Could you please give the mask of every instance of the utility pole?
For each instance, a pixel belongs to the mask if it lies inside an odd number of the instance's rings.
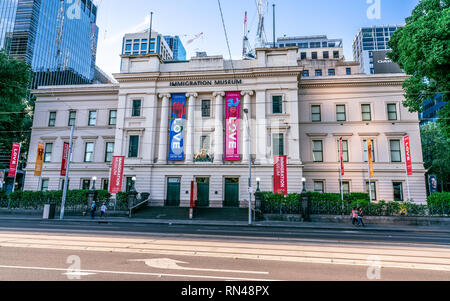
[[[276,30],[275,19],[275,4],[273,4],[273,48],[276,48],[276,33],[275,28]]]
[[[69,154],[68,159],[66,172],[64,186],[62,201],[61,208],[60,218],[61,220],[64,219],[64,215],[65,205],[67,193],[68,185],[69,173],[71,160],[72,154],[72,149],[73,139],[74,129],[75,125],[73,123],[71,130],[70,140],[69,149]]]
[[[149,35],[148,52],[150,55],[151,51],[151,47],[152,31],[152,24],[153,12],[151,12],[150,19],[150,24]],[[157,53],[156,48],[156,42],[155,45],[155,53]]]

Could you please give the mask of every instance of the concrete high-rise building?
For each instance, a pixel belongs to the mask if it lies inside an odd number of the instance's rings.
[[[176,61],[185,61],[186,59],[186,51],[184,46],[179,36],[164,36],[164,38],[173,52],[173,60]]]
[[[353,60],[360,62],[361,73],[370,74],[374,74],[374,64],[373,51],[385,51],[390,50],[388,43],[390,39],[396,30],[402,26],[395,25],[393,26],[390,25],[381,26],[365,27],[361,28],[358,33],[353,42]]]
[[[149,54],[159,54],[163,61],[172,61],[174,58],[174,54],[172,50],[166,40],[162,35],[157,32],[152,30],[151,41],[150,48],[148,45],[148,41],[150,37],[149,30],[144,30],[146,31],[135,33],[129,33],[124,35],[123,42],[122,55],[125,56],[148,55]]]
[[[34,73],[32,84],[33,88],[42,85],[88,84],[92,82],[94,76],[98,35],[98,28],[96,24],[97,14],[97,7],[89,0],[74,1],[70,4],[68,1],[52,0],[2,0],[0,7],[0,49],[4,49],[11,56],[30,64]]]

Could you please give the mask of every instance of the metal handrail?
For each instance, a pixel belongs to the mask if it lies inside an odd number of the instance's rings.
[[[134,206],[129,209],[129,216],[131,219],[132,215],[133,210],[137,208],[150,201],[150,199],[145,199],[147,200],[143,201],[140,203]]]

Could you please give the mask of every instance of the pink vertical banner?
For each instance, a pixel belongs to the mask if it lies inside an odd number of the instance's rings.
[[[287,156],[274,156],[274,193],[277,194],[281,194],[285,196],[289,195],[288,194],[287,185]]]
[[[225,137],[225,161],[241,161],[240,146],[240,135],[241,103],[241,92],[227,92],[225,102],[226,106],[225,117],[226,126]]]
[[[409,136],[405,136],[404,139],[405,153],[406,161],[407,175],[409,176],[413,175],[412,161],[411,157],[410,140]]]

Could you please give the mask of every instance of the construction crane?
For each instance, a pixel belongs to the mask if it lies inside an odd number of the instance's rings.
[[[62,64],[61,57],[61,50],[63,34],[65,17],[64,10],[64,0],[60,0],[60,8],[58,13],[57,22],[57,26],[56,47],[56,57],[57,67],[58,71],[60,69]]]
[[[244,22],[244,27],[243,48],[243,59],[251,59],[255,58],[254,49],[258,48],[262,48],[266,47],[266,37],[264,23],[264,19],[267,12],[268,2],[267,0],[255,0],[256,2],[257,9],[258,25],[255,44],[253,49],[251,48],[249,40],[249,35],[250,31],[248,29],[248,15],[245,11]]]

